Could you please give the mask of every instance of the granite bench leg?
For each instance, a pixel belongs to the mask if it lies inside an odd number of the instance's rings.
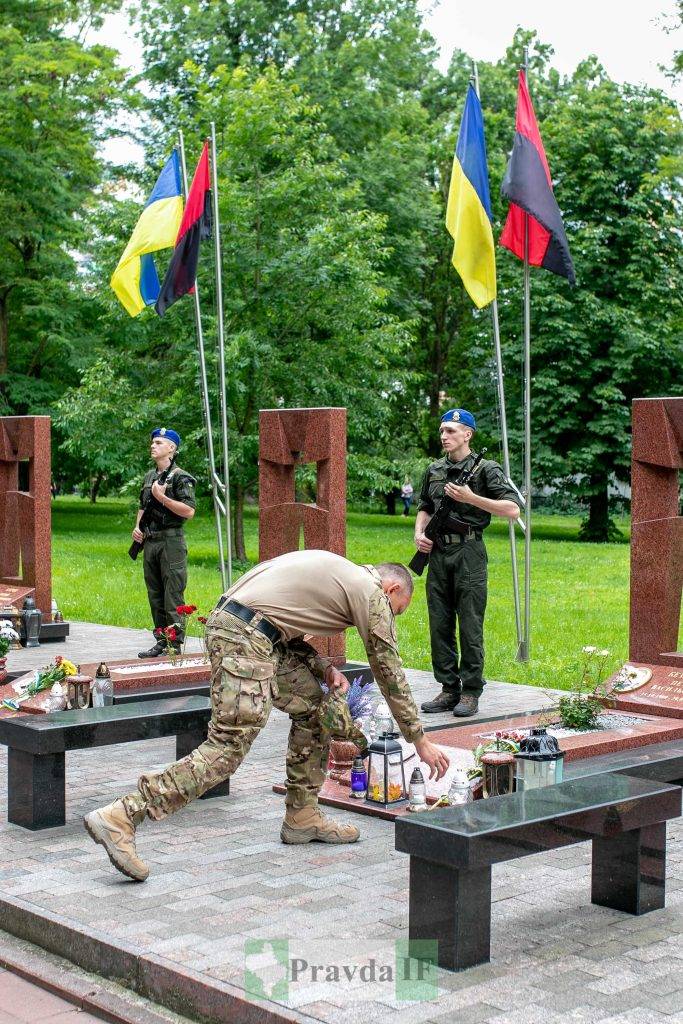
[[[610,838],[597,837],[592,840],[592,885],[591,900],[595,904],[637,915],[665,907],[666,841],[666,821],[657,824],[625,832]]]
[[[436,940],[438,965],[446,969],[457,971],[488,962],[490,958],[491,884],[491,866],[473,870],[457,870],[414,856],[410,856],[409,908],[409,940]]]
[[[178,733],[176,737],[176,757],[178,760],[187,756],[202,743],[207,739],[207,730],[196,730]],[[206,799],[214,797],[229,795],[230,789],[230,780],[228,778],[203,794],[199,799]]]
[[[8,822],[34,830],[65,825],[65,753],[38,755],[9,747],[8,752]]]

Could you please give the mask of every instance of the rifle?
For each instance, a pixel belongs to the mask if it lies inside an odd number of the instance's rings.
[[[150,492],[149,496],[143,508],[143,513],[137,527],[141,532],[145,533],[149,526],[152,519],[152,512],[157,509],[163,510],[161,503]],[[133,541],[128,551],[129,556],[132,560],[136,560],[144,545],[144,540],[141,542]],[[170,464],[160,475],[157,482],[163,486],[174,466],[174,459]]]
[[[444,495],[438,509],[427,525],[424,532],[426,537],[435,543],[441,535],[447,532],[445,528],[447,521],[455,509],[455,502]],[[469,483],[488,449],[484,448],[475,458],[469,469],[460,470],[455,478],[447,481],[458,486],[463,486]],[[409,563],[409,567],[416,575],[421,576],[429,560],[429,554],[418,550]]]

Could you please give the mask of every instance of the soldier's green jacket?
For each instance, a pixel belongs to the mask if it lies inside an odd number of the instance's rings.
[[[180,501],[192,508],[196,508],[195,489],[196,479],[178,466],[174,466],[166,479],[166,495],[169,499]],[[152,529],[164,529],[184,526],[187,520],[164,507],[152,509]],[[154,467],[145,476],[140,493],[139,506],[143,509],[151,493],[152,485],[162,474]]]
[[[432,515],[436,512],[444,498],[444,487],[447,482],[453,482],[458,473],[472,465],[476,454],[470,453],[466,458],[457,462],[452,461],[446,456],[430,464],[425,473],[420,487],[418,511],[424,511]],[[519,495],[507,481],[501,466],[493,460],[482,460],[468,485],[475,494],[495,500],[511,500],[521,507]],[[471,504],[462,502],[454,502],[454,515],[459,522],[467,524],[477,530],[483,531],[491,522],[491,514]]]
[[[318,550],[293,552],[259,564],[235,583],[227,594],[244,605],[259,611],[280,630],[286,643],[295,647],[315,676],[322,678],[329,662],[303,641],[305,636],[331,636],[355,625],[364,644],[369,662],[381,691],[404,738],[413,743],[424,735],[419,714],[407,682],[398,650],[394,615],[377,571],[370,565],[360,566],[334,553]]]

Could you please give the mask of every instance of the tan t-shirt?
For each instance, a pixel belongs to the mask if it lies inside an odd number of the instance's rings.
[[[281,631],[285,640],[304,635],[333,635],[355,625],[365,645],[368,639],[369,599],[381,584],[370,567],[360,566],[339,555],[327,551],[311,549],[289,553],[259,564],[239,579],[228,591],[228,595],[248,607],[259,611]]]
[[[280,630],[285,641],[292,641],[306,635],[333,635],[355,625],[360,634],[381,693],[387,701],[401,733],[408,742],[415,742],[424,735],[419,715],[403,670],[397,646],[394,616],[376,570],[371,566],[360,566],[338,555],[320,549],[293,552],[259,564],[238,580],[228,592],[229,596],[244,605],[260,612]],[[324,664],[310,648],[320,667],[320,676],[324,671]]]

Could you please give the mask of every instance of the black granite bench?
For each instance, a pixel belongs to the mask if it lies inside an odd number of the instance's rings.
[[[493,864],[585,841],[592,841],[592,903],[638,915],[664,906],[665,877],[666,820],[681,815],[681,788],[659,782],[615,774],[582,778],[545,788],[399,818],[396,822],[395,848],[410,855],[409,910],[409,940],[436,940],[438,965],[451,970],[459,970],[490,961],[491,886]]]
[[[24,715],[0,720],[0,742],[8,747],[8,822],[34,830],[63,825],[65,821],[65,753],[69,751],[176,735],[176,756],[181,759],[205,740],[210,716],[210,702],[206,696],[186,697],[39,715]],[[206,793],[205,798],[229,794],[229,779]]]

